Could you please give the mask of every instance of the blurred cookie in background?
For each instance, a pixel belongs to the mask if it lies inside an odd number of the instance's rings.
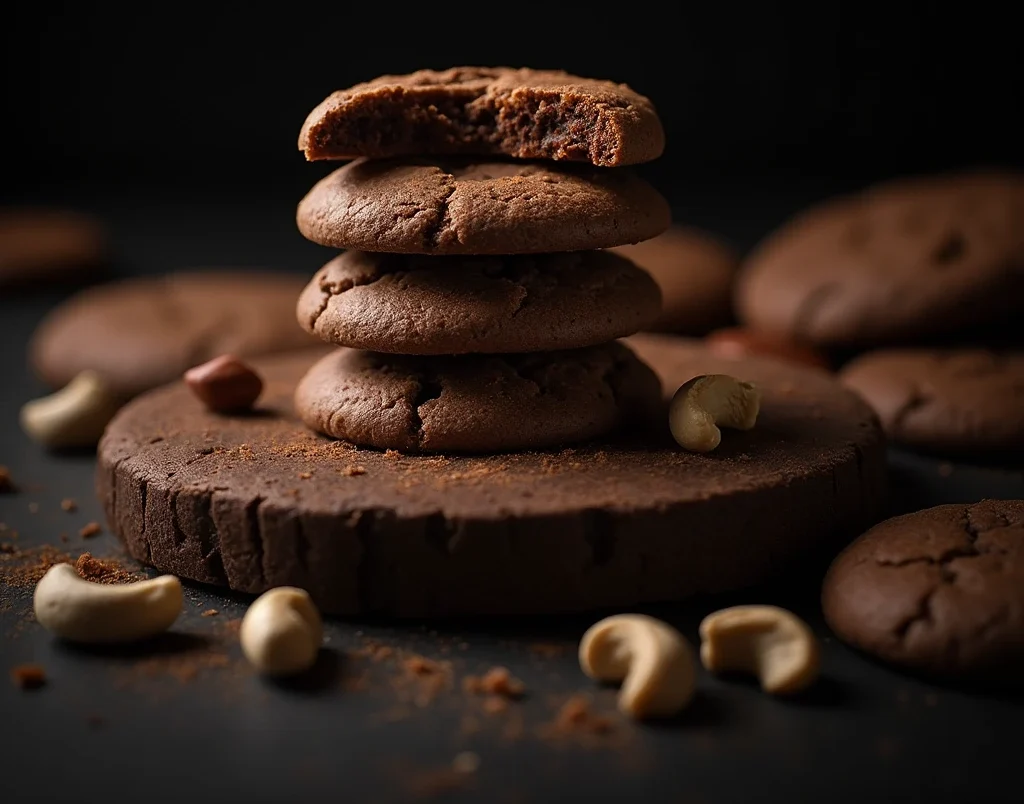
[[[754,356],[768,357],[791,363],[798,364],[828,371],[831,367],[830,359],[825,353],[813,347],[791,341],[783,337],[757,331],[742,327],[727,327],[714,330],[705,337],[705,344],[711,351],[724,357],[735,358]]]
[[[181,272],[153,278],[137,278],[102,284],[81,291],[52,310],[37,327],[30,344],[30,364],[39,377],[54,388],[62,387],[84,370],[97,371],[113,389],[127,397],[179,378],[185,370],[225,353],[247,358],[318,343],[299,326],[295,312],[296,299],[309,277],[272,272],[211,270]]]
[[[943,456],[1002,462],[1008,460],[1024,465],[1024,351],[999,351],[988,349],[964,348],[947,350],[919,349],[891,349],[866,353],[847,364],[840,373],[841,382],[864,398],[876,411],[889,438],[896,443],[918,450]]]
[[[649,330],[689,335],[702,335],[715,328],[724,326],[732,322],[732,288],[739,262],[738,256],[728,245],[711,235],[694,228],[676,225],[657,237],[635,244],[610,249],[629,259],[652,275],[662,291],[662,315]]]
[[[892,180],[849,196],[829,200],[794,217],[755,248],[742,267],[736,286],[736,313],[749,327],[822,347],[859,348],[930,341],[1024,315],[1024,173],[977,171]]]
[[[95,270],[105,264],[109,256],[107,236],[101,223],[92,217],[73,211],[40,207],[0,207],[0,290],[45,285],[52,280],[63,279],[77,271]]]

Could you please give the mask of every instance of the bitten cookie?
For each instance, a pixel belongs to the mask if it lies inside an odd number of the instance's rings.
[[[333,93],[310,113],[300,133],[299,146],[309,160],[430,154],[504,155],[512,157],[578,161],[609,167],[647,162],[661,155],[665,142],[663,128],[651,102],[623,84],[577,77],[561,71],[478,67],[458,67],[442,71],[422,70],[406,75],[388,75]]]
[[[300,296],[297,309],[299,324],[325,341],[355,348],[414,355],[534,352],[576,348],[604,343],[641,330],[659,314],[659,291],[652,278],[627,260],[609,252],[592,251],[501,257],[430,257],[347,251],[322,268]]]
[[[671,222],[668,204],[654,188],[625,169],[614,170],[545,163],[499,162],[476,163],[454,158],[443,161],[419,158],[353,161],[318,182],[300,203],[297,212],[297,226],[306,238],[325,246],[379,252],[434,254],[511,254],[594,249],[637,242],[661,234]]]
[[[884,661],[933,676],[1024,685],[1024,502],[988,500],[972,505],[945,505],[890,519],[871,529],[842,552],[830,568],[823,584],[823,609],[828,624],[842,640]]]
[[[140,278],[99,285],[82,291],[52,310],[35,331],[30,346],[30,359],[35,372],[52,387],[62,387],[82,371],[90,368],[102,374],[113,390],[129,396],[179,378],[185,370],[224,353],[253,356],[310,345],[316,342],[295,323],[294,302],[304,283],[303,277],[277,273],[214,271],[177,273],[158,278]]]
[[[635,416],[639,423],[651,418],[660,407],[660,384],[655,374],[622,345],[613,343],[581,350],[518,355],[422,358],[340,349],[317,362],[299,383],[295,395],[296,412],[308,426],[322,433],[360,445],[406,452],[493,452],[536,449],[582,441],[606,434]]]
[[[701,336],[712,329],[724,326],[732,321],[732,288],[739,261],[732,249],[714,237],[693,228],[673,226],[661,235],[646,241],[613,249],[645,270],[655,279],[662,292],[662,314],[649,330]]]
[[[65,277],[77,270],[90,270],[102,265],[107,257],[106,236],[100,223],[84,214],[61,210],[41,208],[0,208],[0,288],[33,285],[43,285],[52,280]]]
[[[997,352],[981,349],[964,349],[944,351],[916,349],[912,350],[882,350],[865,354],[846,365],[839,376],[844,384],[861,395],[877,412],[887,433],[894,441],[929,452],[975,458],[1016,456],[1024,460],[1024,352]]]
[[[860,347],[934,338],[981,326],[1024,312],[1024,176],[1015,173],[973,172],[899,180],[873,187],[857,195],[833,200],[798,216],[764,241],[747,260],[738,280],[736,300],[738,317],[753,327],[825,346]]]

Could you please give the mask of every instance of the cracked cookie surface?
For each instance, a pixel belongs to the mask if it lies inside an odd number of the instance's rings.
[[[654,373],[621,344],[613,343],[576,350],[513,355],[470,355],[422,358],[341,348],[315,364],[298,384],[295,396],[296,411],[306,424],[319,432],[364,446],[408,452],[493,452],[534,449],[570,444],[607,434],[620,425],[629,425],[651,416],[660,405],[660,385]]]
[[[665,412],[662,433],[629,432],[569,449],[485,455],[414,456],[363,448],[316,434],[299,420],[292,405],[296,384],[324,349],[252,361],[265,382],[265,391],[251,415],[227,416],[211,413],[179,382],[130,402],[109,425],[98,451],[97,485],[109,524],[136,558],[182,577],[254,594],[282,584],[307,588],[323,611],[336,614],[381,613],[409,617],[543,613],[625,607],[732,589],[766,580],[811,550],[842,543],[875,521],[884,493],[884,444],[874,416],[862,401],[822,373],[755,358],[727,359],[680,338],[642,335],[626,342],[659,375],[665,399],[696,374],[727,373],[756,382],[763,391],[761,414],[753,431],[726,433],[717,451],[705,456],[680,450],[669,433]]]
[[[939,677],[1008,683],[1020,687],[1024,678],[1024,500],[988,500],[968,505],[945,505],[890,519],[872,528],[836,558],[823,583],[822,601],[826,621],[839,637],[856,647],[887,662]]]
[[[645,328],[659,313],[659,291],[653,279],[626,259],[605,251],[593,251],[499,257],[432,257],[348,251],[332,260],[318,272],[299,298],[297,314],[300,325],[326,342],[361,349],[411,355],[440,355],[531,352],[578,348],[605,343]]]
[[[626,169],[608,169],[546,163],[408,157],[376,160],[360,159],[343,166],[318,182],[299,203],[296,224],[307,239],[329,247],[379,252],[440,255],[516,254],[596,249],[638,242],[658,235],[669,227],[671,214],[666,200],[649,184]]]
[[[985,459],[1020,458],[1024,453],[1024,352],[993,351],[984,349],[931,350],[927,349],[892,349],[866,353],[842,369],[840,379],[845,385],[858,393],[875,408],[888,435],[896,442],[937,454]]]
[[[758,246],[744,263],[736,288],[737,315],[751,327],[823,346],[862,347],[935,339],[1013,318],[1024,313],[1024,174],[980,171],[897,180],[869,188],[859,194],[833,199],[797,215]]]
[[[574,76],[562,71],[479,67],[457,67],[441,71],[422,70],[406,75],[387,75],[331,94],[309,114],[300,132],[299,147],[309,160],[430,154],[505,155],[520,158],[584,161],[595,165],[611,167],[647,162],[660,156],[666,143],[663,128],[651,101],[623,84]]]
[[[52,310],[36,329],[30,345],[30,359],[36,373],[51,386],[61,388],[84,369],[99,371],[115,391],[130,396],[179,378],[185,370],[225,353],[249,357],[300,348],[315,342],[294,320],[294,300],[303,286],[305,278],[278,272],[244,271],[179,272],[155,278],[136,278],[94,286],[77,294]]]

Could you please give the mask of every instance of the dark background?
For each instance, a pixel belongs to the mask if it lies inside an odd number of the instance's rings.
[[[328,168],[304,164],[295,144],[304,116],[329,92],[383,73],[471,64],[553,67],[628,83],[654,100],[666,125],[669,145],[663,159],[642,169],[673,201],[683,187],[706,184],[771,186],[805,182],[852,185],[891,175],[965,165],[1022,163],[1022,14],[1019,4],[958,4],[953,12],[876,9],[853,3],[524,4],[265,3],[33,3],[8,6],[4,25],[3,190],[9,196],[82,179],[99,188],[143,182],[152,187],[233,187],[299,194]]]

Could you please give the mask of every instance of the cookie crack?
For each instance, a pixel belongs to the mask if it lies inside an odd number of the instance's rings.
[[[423,415],[421,411],[422,407],[429,402],[439,398],[443,392],[443,384],[436,376],[423,374],[418,379],[418,388],[410,406],[413,434],[416,440],[417,445],[422,446],[425,438]]]
[[[310,329],[314,329],[319,319],[326,310],[333,298],[351,290],[356,287],[363,287],[372,285],[384,279],[387,274],[383,273],[378,275],[360,274],[354,277],[347,277],[343,280],[331,281],[324,277],[319,281],[319,290],[321,294],[321,301],[317,308],[310,317]]]
[[[456,178],[450,174],[446,174],[445,178],[448,185],[444,195],[439,199],[435,212],[437,219],[433,224],[424,229],[424,241],[426,246],[433,248],[439,246],[441,237],[451,225],[450,201],[457,188]]]

